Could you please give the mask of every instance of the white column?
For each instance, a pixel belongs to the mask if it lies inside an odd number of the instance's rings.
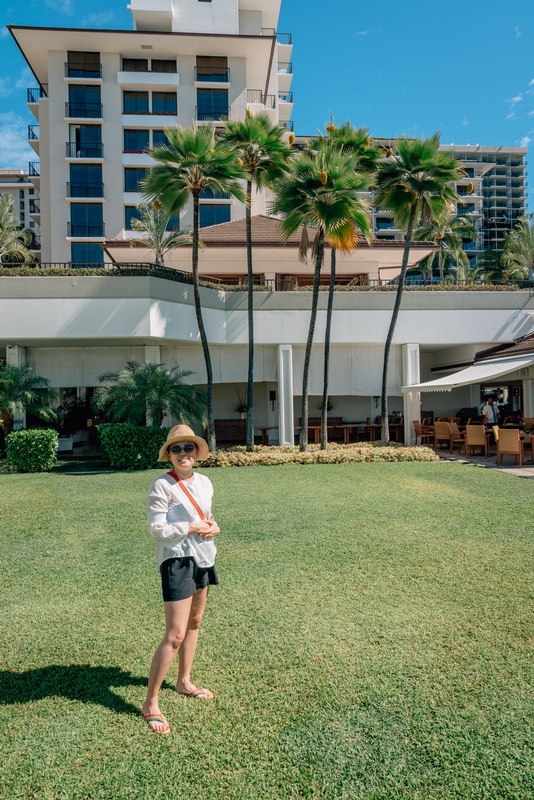
[[[292,345],[278,345],[278,415],[279,437],[279,444],[283,446],[294,445],[294,424],[293,401]]]
[[[407,343],[402,346],[403,380],[403,385],[408,386],[420,383],[420,371],[419,344],[415,343]],[[406,392],[404,395],[404,419],[405,445],[415,445],[416,439],[413,424],[414,419],[419,421],[421,411],[420,392]]]
[[[534,380],[523,380],[523,417],[534,418]]]
[[[6,348],[6,363],[16,367],[21,366],[25,361],[25,349],[16,345],[8,345]],[[22,413],[14,416],[14,421],[13,430],[18,430],[26,428],[26,413],[25,409]]]
[[[267,421],[267,426],[274,428],[278,425],[278,409],[279,405],[278,398],[278,384],[275,382],[266,382],[266,395],[268,412]],[[279,437],[278,430],[270,430],[268,433],[268,443],[274,445],[279,444]],[[274,400],[271,399],[271,394],[274,393]]]

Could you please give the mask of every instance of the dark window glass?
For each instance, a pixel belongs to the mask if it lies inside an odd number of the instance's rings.
[[[92,224],[97,225],[102,223],[103,219],[103,208],[101,204],[89,203],[71,203],[71,223],[76,224]]]
[[[25,202],[22,200],[23,201],[19,201],[19,206],[20,210],[24,210],[25,208]]]
[[[152,59],[151,64],[151,68],[152,72],[167,73],[176,73],[177,71],[176,60],[160,59]]]
[[[148,59],[128,58],[123,58],[123,71],[132,72],[148,72]]]
[[[140,130],[126,129],[124,132],[124,152],[128,153],[141,153],[149,147],[149,130]]]
[[[142,91],[123,91],[123,113],[130,114],[148,113],[149,109],[149,105],[148,92]]]
[[[24,190],[19,190],[19,197],[20,199],[24,199]]]
[[[67,73],[68,77],[97,78],[101,78],[100,53],[96,52],[69,51],[67,55]]]
[[[94,118],[102,116],[101,95],[101,91],[99,86],[69,85],[69,101],[67,105],[67,116],[72,117]]]
[[[196,79],[200,81],[208,81],[227,82],[229,79],[229,73],[227,59],[226,57],[202,56],[197,56],[196,63]]]
[[[21,212],[19,216],[20,216],[20,221],[23,222],[25,221],[25,213],[23,212]]]
[[[30,188],[29,190],[29,194],[30,196],[34,195],[35,191],[33,188]]]
[[[223,193],[215,194],[211,187],[207,187],[200,193],[199,197],[202,199],[214,199],[212,198],[221,199],[229,199],[230,195],[227,193]]]
[[[164,130],[155,129],[152,133],[153,146],[162,145],[168,145],[168,140],[165,134]]]
[[[103,251],[101,247],[98,243],[80,242],[71,242],[71,259],[72,263],[85,264],[89,264],[97,266],[101,266],[103,262]]]
[[[134,219],[140,219],[140,212],[136,206],[125,206],[125,230],[133,230],[132,221]]]
[[[177,111],[177,96],[175,92],[153,92],[152,97],[152,113],[157,114],[176,115]]]
[[[199,121],[206,120],[220,120],[228,115],[228,90],[214,89],[197,89],[197,117]]]
[[[103,195],[102,172],[102,166],[99,164],[94,165],[90,164],[70,164],[70,176],[69,197],[100,197]]]
[[[125,192],[137,192],[141,191],[140,183],[147,175],[149,169],[143,168],[137,168],[125,168]]]
[[[69,128],[70,157],[85,157],[89,158],[102,157],[101,129],[101,125],[70,125]]]
[[[180,222],[179,215],[171,215],[167,223],[166,228],[167,231],[176,231],[180,230]]]
[[[200,206],[200,228],[231,221],[230,220],[230,205],[212,205],[204,204]]]

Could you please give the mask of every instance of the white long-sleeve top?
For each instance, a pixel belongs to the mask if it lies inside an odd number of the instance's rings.
[[[217,553],[213,540],[205,541],[197,534],[188,534],[189,524],[199,522],[200,517],[194,506],[173,477],[165,473],[152,483],[147,502],[149,532],[156,541],[156,564],[158,569],[162,562],[169,558],[191,556],[199,567],[212,567]],[[193,480],[184,483],[202,510],[206,518],[210,517],[213,492],[212,482],[205,476],[195,472]]]

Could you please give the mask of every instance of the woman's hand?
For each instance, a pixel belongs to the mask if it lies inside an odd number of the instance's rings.
[[[208,530],[202,531],[198,533],[203,540],[208,541],[212,539],[220,533],[220,528],[212,517],[210,520],[205,521],[209,527]]]

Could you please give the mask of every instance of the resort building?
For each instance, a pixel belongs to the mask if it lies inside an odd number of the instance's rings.
[[[28,228],[33,234],[31,248],[39,259],[40,251],[40,202],[39,193],[32,181],[32,177],[21,169],[0,169],[0,195],[10,194],[12,198],[14,215],[19,225]]]

